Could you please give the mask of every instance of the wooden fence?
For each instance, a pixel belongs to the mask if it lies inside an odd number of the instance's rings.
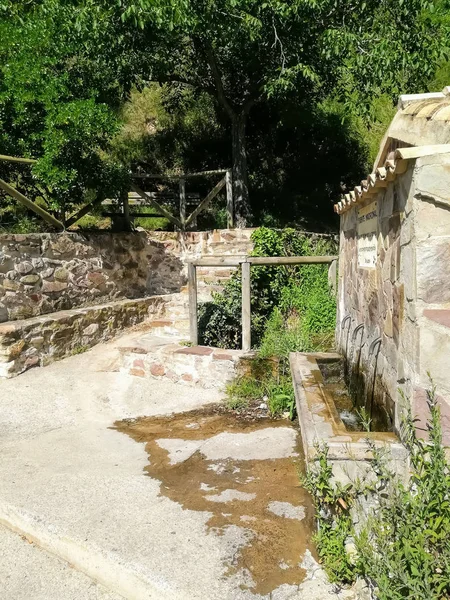
[[[168,199],[162,194],[143,191],[135,182],[131,185],[133,196],[141,199],[140,206],[149,205],[157,209],[158,214],[136,213],[130,212],[129,194],[124,194],[121,200],[122,208],[122,213],[109,213],[109,216],[122,218],[126,228],[130,228],[132,219],[140,217],[152,218],[162,216],[166,218],[178,229],[182,231],[196,225],[198,215],[206,209],[223,188],[226,188],[227,206],[227,228],[234,228],[234,207],[232,187],[232,175],[230,169],[176,175],[146,174],[132,174],[132,181],[148,179],[173,180],[179,181],[179,212],[177,216],[162,204]],[[0,178],[0,188],[12,197],[37,214],[45,221],[57,229],[64,230],[70,227],[76,223],[98,205],[105,202],[103,199],[93,201],[80,209],[68,218],[61,221],[47,211],[25,196],[10,184]],[[205,198],[201,200],[191,213],[187,214],[188,205],[196,205],[191,201],[199,195],[186,195],[186,181],[194,178],[216,176],[221,176],[220,180],[208,194]],[[7,156],[0,154],[0,161],[31,165],[36,163],[36,159]],[[171,193],[165,195],[172,197]],[[106,201],[108,205],[112,201]]]
[[[327,264],[331,266],[329,270],[331,287],[336,291],[336,274],[337,256],[308,256],[286,257],[269,257],[228,256],[224,257],[206,257],[188,262],[189,308],[190,330],[190,340],[193,345],[198,345],[198,308],[196,267],[241,267],[242,287],[242,350],[248,353],[251,349],[251,265],[267,266]]]

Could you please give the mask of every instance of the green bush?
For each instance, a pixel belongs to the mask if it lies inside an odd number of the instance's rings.
[[[285,325],[292,320],[298,320],[302,331],[291,334],[296,343],[292,350],[307,350],[313,343],[311,336],[334,330],[336,308],[334,297],[329,293],[327,265],[312,265],[310,266],[282,266],[272,267],[258,266],[252,267],[251,278],[252,343],[254,347],[265,346],[264,335],[271,335],[267,328],[273,325],[277,330],[277,335],[285,327],[280,324],[280,315],[275,312],[279,310]],[[199,311],[199,327],[202,344],[233,349],[241,347],[241,275],[239,271],[227,283],[223,292],[215,294],[212,302],[204,304]],[[337,249],[334,243],[324,239],[311,240],[301,232],[291,229],[277,230],[261,227],[252,234],[254,248],[252,256],[309,256],[334,254]],[[300,344],[300,337],[305,343]]]
[[[266,367],[259,376],[255,376],[254,372],[236,379],[227,386],[228,407],[234,409],[239,409],[248,406],[250,402],[255,401],[267,402],[268,409],[272,416],[278,416],[286,412],[290,412],[290,417],[293,418],[295,411],[295,400],[292,382],[290,374],[284,374],[277,368],[276,373]]]

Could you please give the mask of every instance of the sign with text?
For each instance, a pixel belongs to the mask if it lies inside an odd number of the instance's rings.
[[[371,268],[375,268],[377,260],[377,231],[378,227],[377,206],[377,200],[358,210],[357,239],[358,263],[358,267]]]

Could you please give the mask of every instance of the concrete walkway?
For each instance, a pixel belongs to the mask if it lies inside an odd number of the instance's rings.
[[[0,526],[0,579],[1,597],[5,599],[24,600],[47,600],[51,599],[66,600],[123,600],[122,596],[116,595],[72,567],[67,563],[48,553],[19,535],[5,528]]]
[[[163,493],[161,480],[143,471],[150,464],[145,445],[112,428],[116,420],[188,411],[220,400],[218,392],[135,378],[115,370],[115,345],[110,343],[44,368],[32,370],[15,379],[0,381],[0,523],[23,534],[41,548],[71,565],[78,572],[76,577],[89,577],[93,585],[80,583],[77,599],[108,598],[175,600],[243,600],[253,598],[321,600],[351,596],[334,594],[308,551],[303,558],[307,580],[300,585],[282,585],[268,594],[253,593],[246,569],[230,571],[229,567],[242,547],[249,543],[248,529],[234,525],[215,529],[207,526],[212,514],[206,510],[192,510]],[[9,536],[8,544],[12,552],[3,553],[0,575],[8,571],[10,584],[1,594],[2,600],[71,599],[68,572],[57,559],[24,548]],[[33,554],[32,564],[51,576],[53,587],[44,596],[34,583],[28,596],[20,596],[20,572],[26,568],[28,552]],[[284,437],[278,427],[274,439],[265,439],[266,460],[271,460],[270,447],[286,456],[294,455],[296,446],[290,427]],[[224,452],[219,440],[208,441],[209,460],[223,460]],[[181,448],[167,442],[164,455],[168,459]],[[231,505],[239,500],[230,497]]]

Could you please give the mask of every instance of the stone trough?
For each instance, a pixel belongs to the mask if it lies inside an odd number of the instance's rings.
[[[399,440],[395,433],[387,431],[381,432],[353,431],[344,423],[334,401],[331,385],[327,384],[322,373],[334,365],[342,363],[341,355],[334,353],[291,353],[290,360],[298,415],[304,452],[307,463],[315,461],[318,457],[318,446],[327,445],[329,450],[328,458],[333,467],[333,472],[336,478],[345,482],[350,478],[361,474],[359,469],[374,459],[366,441],[371,440],[376,446],[389,449],[391,466],[399,473],[404,472],[407,455],[406,450]]]

